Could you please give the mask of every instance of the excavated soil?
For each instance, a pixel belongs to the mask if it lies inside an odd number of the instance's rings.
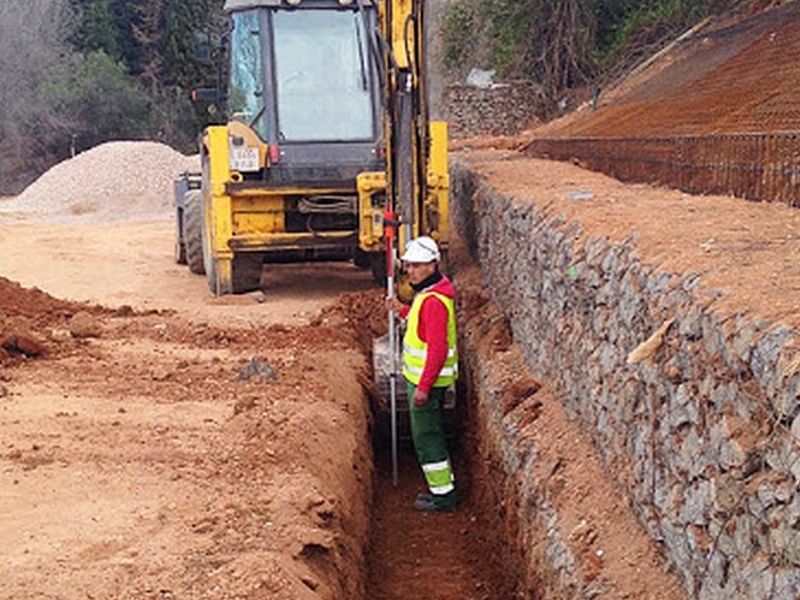
[[[68,342],[73,340],[72,330],[80,334],[95,321],[91,313],[101,313],[102,309],[59,300],[37,289],[27,289],[0,276],[0,364],[42,357],[63,351],[70,346]]]
[[[534,379],[519,346],[515,343],[509,324],[483,285],[480,272],[459,242],[453,251],[459,263],[456,280],[460,295],[462,349],[468,352],[465,375],[475,394],[499,394],[505,416],[504,431],[489,431],[486,414],[480,415],[475,397],[467,407],[466,424],[471,476],[483,484],[474,509],[490,521],[496,538],[505,540],[495,548],[496,564],[519,566],[519,553],[524,553],[529,559],[527,578],[520,572],[516,581],[518,597],[546,598],[564,588],[563,573],[553,572],[560,568],[578,573],[585,583],[600,582],[608,597],[659,600],[686,598],[677,576],[666,572],[663,553],[637,520],[624,493],[613,483],[595,446],[578,423],[567,416],[562,398],[549,382]],[[503,459],[492,446],[492,439],[502,439],[503,453],[511,455],[527,447],[535,458],[529,472],[522,468],[510,473],[501,466]],[[536,489],[530,502],[538,498],[540,505],[531,509],[519,505],[518,491],[532,485]],[[564,557],[557,554],[555,540],[562,540],[574,562],[567,569]],[[511,588],[503,594],[495,594],[492,598],[513,598]],[[479,371],[490,370],[487,380],[479,380]],[[520,522],[520,514],[528,514],[530,522]],[[537,512],[548,505],[551,515]]]
[[[340,319],[308,325],[315,313],[347,290],[372,288],[369,277],[348,266],[298,267],[300,279],[280,268],[265,277],[269,284],[261,296],[216,300],[210,297],[201,278],[183,281],[171,260],[172,223],[65,226],[30,220],[0,223],[1,272],[72,300],[62,299],[0,279],[0,330],[4,338],[22,333],[44,346],[43,354],[13,352],[0,367],[0,429],[3,433],[0,453],[0,597],[118,598],[356,598],[364,594],[363,550],[368,540],[372,474],[368,405],[360,383],[368,371],[353,328]],[[381,310],[380,293],[360,301]],[[71,301],[103,302],[109,309]]]
[[[41,362],[22,362],[4,370],[5,394],[0,403],[0,428],[4,432],[0,458],[0,486],[3,598],[37,597],[55,592],[57,597],[222,598],[357,598],[363,591],[362,550],[367,541],[371,470],[366,408],[358,377],[366,366],[346,328],[278,326],[235,330],[193,324],[173,314],[120,316],[113,313],[95,317],[100,327],[91,337],[73,340],[69,351]]]

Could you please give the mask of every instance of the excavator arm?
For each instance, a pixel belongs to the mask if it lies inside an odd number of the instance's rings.
[[[394,297],[396,289],[403,295],[402,277],[394,264],[395,258],[411,240],[422,235],[428,235],[437,240],[442,250],[446,250],[448,233],[447,127],[445,123],[430,123],[426,83],[424,0],[385,0],[379,4],[380,29],[374,32],[369,41],[370,54],[377,63],[383,86],[383,114],[386,166],[382,181],[385,187],[385,219],[384,236],[386,263],[387,297]],[[405,387],[399,384],[400,329],[394,314],[389,310],[389,334],[373,342],[374,373],[376,386],[389,402],[393,483],[398,484],[398,412],[405,404]],[[364,0],[358,0],[360,11],[364,14]],[[359,185],[370,183],[365,177],[359,181]]]
[[[379,28],[367,34],[370,57],[382,79],[383,121],[386,161],[385,174],[362,174],[363,187],[374,193],[378,180],[385,185],[386,213],[397,217],[399,251],[403,250],[408,241],[421,235],[431,235],[445,250],[448,242],[448,200],[449,182],[447,170],[447,125],[443,122],[430,122],[426,83],[425,36],[425,0],[385,0],[379,3]],[[362,242],[377,244],[382,228],[375,227],[368,235],[362,235]],[[364,14],[366,0],[357,0],[360,11]]]

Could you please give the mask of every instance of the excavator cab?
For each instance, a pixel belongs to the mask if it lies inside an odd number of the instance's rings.
[[[369,56],[366,28],[375,27],[376,12],[370,5],[362,15],[354,2],[344,3],[337,0],[304,0],[296,3],[231,1],[227,4],[231,19],[228,112],[230,118],[250,128],[270,150],[270,166],[264,173],[253,153],[246,148],[231,147],[231,162],[239,167],[246,181],[261,181],[273,184],[348,186],[354,191],[356,177],[360,172],[384,170],[382,154],[381,85]]]

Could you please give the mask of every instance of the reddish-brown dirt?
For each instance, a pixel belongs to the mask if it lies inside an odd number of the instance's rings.
[[[704,29],[679,44],[647,68],[603,94],[598,111],[594,112],[587,106],[561,119],[542,126],[532,134],[537,137],[640,137],[664,135],[757,132],[762,131],[793,131],[800,128],[800,38],[796,35],[800,24],[800,3],[790,2],[733,24],[727,23]]]
[[[382,293],[366,274],[344,264],[268,266],[263,293],[233,298],[211,299],[202,278],[191,276],[171,262],[171,222],[66,225],[28,221],[0,222],[1,273],[47,291],[25,289],[0,279],[0,324],[12,323],[46,345],[44,361],[15,357],[0,366],[0,598],[200,598],[339,599],[364,597],[368,545],[372,556],[388,556],[382,584],[403,598],[417,598],[407,582],[409,560],[436,564],[436,572],[454,581],[441,596],[429,591],[426,598],[486,598],[493,576],[475,564],[475,557],[492,553],[481,543],[480,520],[469,507],[442,520],[413,513],[408,507],[421,477],[408,456],[403,460],[410,488],[387,487],[388,465],[378,463],[373,542],[369,543],[373,477],[368,405],[363,386],[369,387],[368,355],[373,337],[386,331]],[[418,547],[397,546],[398,540],[423,539]],[[72,301],[103,303],[102,308]],[[71,299],[62,302],[45,292]]]
[[[450,514],[425,514],[414,510],[412,505],[417,493],[425,489],[425,483],[409,440],[405,439],[400,448],[399,479],[397,489],[392,485],[389,431],[376,432],[376,455],[375,502],[373,507],[371,539],[367,561],[368,576],[366,597],[370,600],[400,600],[420,598],[435,600],[488,600],[498,598],[512,600],[516,582],[503,560],[508,558],[499,549],[505,542],[479,500],[485,481],[473,479],[468,469],[474,446],[465,436],[467,431],[463,422],[453,422],[451,445],[462,501],[457,512]],[[370,356],[373,338],[383,335],[387,328],[385,310],[379,309],[384,292],[377,290],[373,292],[342,295],[337,303],[323,310],[313,322],[315,326],[354,329],[356,342],[366,356]],[[362,377],[362,383],[374,395],[374,388],[369,377]],[[409,431],[408,423],[400,422],[401,437]],[[385,407],[386,399],[380,399],[373,405]],[[400,420],[407,419],[406,413],[400,412]],[[461,409],[468,398],[461,398]]]
[[[516,580],[514,573],[500,560],[504,538],[491,519],[492,514],[480,503],[483,481],[474,481],[469,472],[467,456],[472,450],[463,431],[458,431],[461,441],[452,441],[454,466],[462,501],[455,513],[430,514],[417,512],[412,506],[417,493],[425,489],[425,483],[410,445],[403,446],[400,454],[398,487],[392,487],[391,462],[388,451],[377,455],[376,502],[374,507],[372,541],[369,552],[367,598],[371,600],[407,600],[421,598],[440,600],[511,600],[515,597]]]
[[[800,266],[796,259],[800,249],[800,212],[783,205],[750,202],[723,196],[692,196],[681,192],[644,185],[627,185],[604,175],[587,171],[570,164],[524,158],[508,152],[482,152],[463,155],[498,191],[523,203],[531,202],[582,224],[586,235],[595,235],[621,241],[633,236],[643,261],[668,272],[702,274],[702,286],[710,292],[717,309],[728,314],[746,312],[757,318],[794,327],[800,326]],[[569,200],[568,193],[585,190],[593,195],[590,200]]]
[[[343,319],[309,324],[318,309],[336,303],[340,292],[374,288],[367,275],[342,265],[299,266],[296,279],[287,269],[273,269],[261,296],[216,300],[209,297],[201,278],[188,278],[171,262],[172,223],[67,226],[21,221],[0,223],[1,273],[73,300],[104,302],[106,309],[59,299],[0,279],[0,332],[19,338],[19,331],[45,347],[44,360],[29,360],[19,353],[0,365],[0,580],[0,598],[56,597],[63,598],[356,598],[363,592],[363,551],[368,538],[372,475],[367,403],[360,384],[367,367],[353,327]],[[381,309],[380,297],[367,295],[360,306]]]
[[[360,593],[362,550],[367,540],[371,473],[367,435],[367,411],[357,376],[365,366],[347,331],[305,326],[232,331],[193,325],[174,315],[122,316],[102,316],[100,337],[76,341],[69,351],[45,361],[20,363],[4,372],[7,390],[0,404],[0,427],[4,433],[0,457],[0,489],[3,598],[37,597],[50,592],[59,597],[331,598],[354,597]],[[247,367],[253,355],[275,372],[275,380]]]
[[[73,313],[77,308],[75,304],[57,299],[37,289],[27,289],[0,276],[0,307],[5,317],[22,317],[35,319],[40,323],[45,324],[57,318],[61,315]]]
[[[59,300],[37,289],[27,289],[0,276],[0,363],[42,357],[67,346],[71,336],[58,337],[57,331],[67,332],[71,320],[77,313],[82,312],[91,320],[88,310],[96,313],[103,310]]]
[[[513,565],[508,553],[517,545],[526,549],[533,564],[540,566],[539,573],[529,579],[523,598],[548,598],[547,590],[556,589],[543,529],[552,527],[568,547],[576,562],[574,568],[587,581],[602,580],[607,597],[661,600],[686,598],[678,577],[664,571],[664,559],[658,546],[639,523],[624,493],[615,485],[591,440],[576,422],[569,419],[556,390],[546,382],[534,380],[519,346],[515,344],[508,323],[483,287],[479,269],[469,261],[463,249],[456,247],[460,264],[456,278],[464,319],[462,334],[472,342],[469,355],[493,366],[487,388],[501,391],[500,399],[508,413],[519,408],[525,400],[525,426],[519,428],[520,445],[530,444],[536,455],[530,474],[539,487],[537,492],[547,498],[557,516],[554,522],[536,522],[540,517],[530,510],[534,534],[523,538],[516,516],[520,509],[510,491],[527,483],[519,477],[506,479],[496,456],[488,453],[489,441],[498,434],[486,430],[486,424],[474,415],[467,419],[472,477],[482,481],[482,492],[473,508],[493,523],[492,531],[508,533],[505,543],[495,547],[495,557]],[[506,595],[496,595],[492,598],[512,598],[510,587]]]

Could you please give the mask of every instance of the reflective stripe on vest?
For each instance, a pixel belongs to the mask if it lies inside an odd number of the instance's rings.
[[[457,339],[454,300],[438,292],[426,291],[416,295],[412,303],[408,316],[406,332],[403,342],[403,373],[405,378],[414,385],[418,385],[426,363],[428,344],[418,337],[419,318],[423,303],[429,296],[434,296],[444,304],[448,312],[447,331],[448,355],[442,368],[433,384],[434,387],[448,387],[456,381],[458,373],[458,356],[456,344]]]
[[[422,468],[426,478],[426,482],[430,491],[434,495],[444,495],[450,493],[455,489],[454,480],[454,475],[449,460],[439,461],[441,462],[422,464]]]

